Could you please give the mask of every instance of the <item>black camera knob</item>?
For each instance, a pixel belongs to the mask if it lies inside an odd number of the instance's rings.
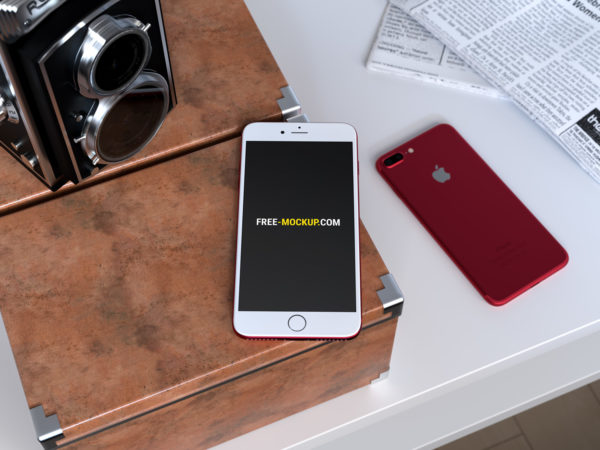
[[[38,169],[39,163],[37,156],[34,152],[26,152],[28,153],[24,153],[20,156],[23,163],[30,168],[34,170]]]

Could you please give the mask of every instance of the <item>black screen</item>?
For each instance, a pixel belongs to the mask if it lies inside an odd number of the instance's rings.
[[[356,312],[356,292],[353,177],[353,151],[351,142],[264,142],[248,141],[246,147],[245,180],[244,184],[239,299],[239,309],[243,311],[324,311]]]

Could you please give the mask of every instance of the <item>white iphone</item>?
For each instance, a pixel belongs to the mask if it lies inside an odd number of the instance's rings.
[[[328,338],[343,339],[357,336],[361,326],[357,134],[352,126],[339,123],[252,123],[244,129],[242,140],[236,268],[233,324],[237,334],[252,338]]]

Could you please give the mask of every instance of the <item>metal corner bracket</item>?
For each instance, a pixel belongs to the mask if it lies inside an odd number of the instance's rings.
[[[389,378],[390,371],[388,369],[387,371],[380,373],[379,377],[371,381],[371,385],[377,384]]]
[[[283,97],[277,101],[282,113],[283,120],[289,122],[298,122],[305,123],[310,121],[307,115],[302,113],[301,105],[291,86],[286,86],[280,89]]]
[[[30,409],[30,412],[38,440],[45,450],[57,448],[56,442],[64,437],[63,432],[56,414],[47,417],[42,406],[40,405]]]
[[[385,312],[392,312],[392,317],[396,317],[401,316],[404,302],[404,296],[392,274],[389,273],[380,277],[380,278],[385,288],[377,291],[377,295],[382,303]]]

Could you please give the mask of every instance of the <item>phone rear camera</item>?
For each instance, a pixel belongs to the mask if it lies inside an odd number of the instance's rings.
[[[286,131],[281,131],[281,134],[284,134],[285,132]]]
[[[403,160],[403,156],[402,153],[395,153],[395,154],[389,157],[384,160],[384,165],[387,167],[391,167]]]

